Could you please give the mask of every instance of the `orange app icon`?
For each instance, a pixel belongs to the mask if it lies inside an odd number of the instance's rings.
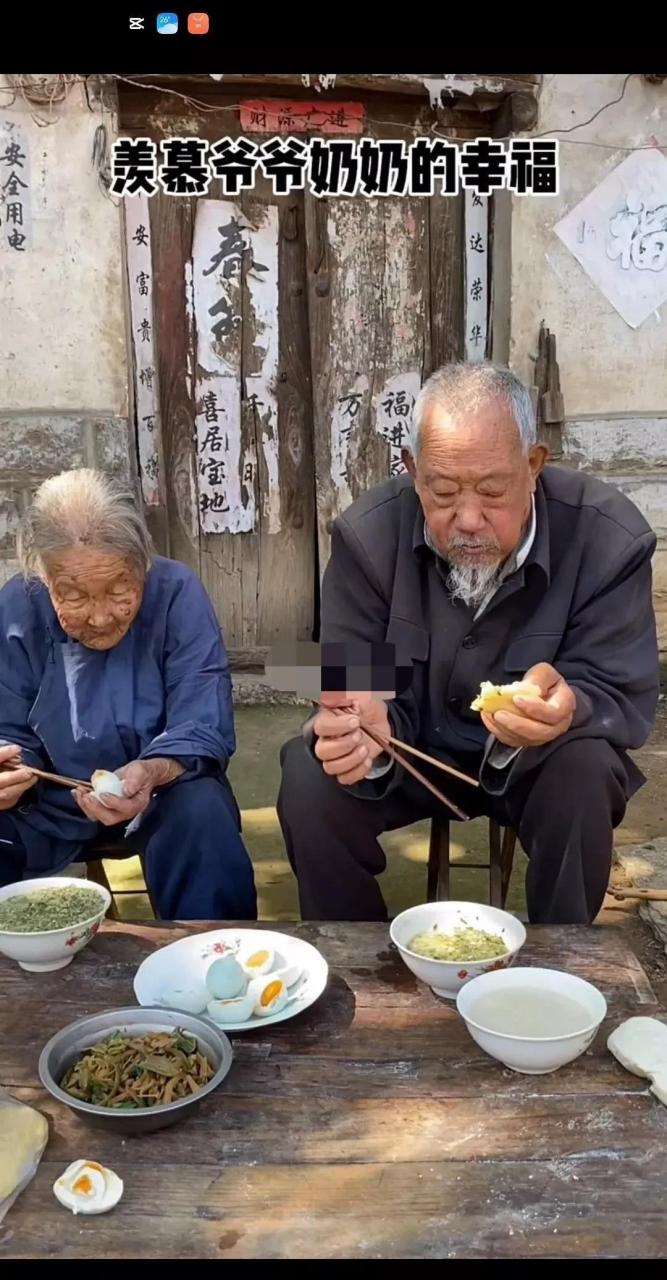
[[[191,34],[200,35],[207,34],[209,30],[209,15],[206,13],[197,12],[188,14],[188,32]]]

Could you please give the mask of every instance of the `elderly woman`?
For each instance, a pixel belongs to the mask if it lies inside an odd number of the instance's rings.
[[[0,745],[0,823],[0,884],[56,871],[91,855],[91,843],[103,832],[120,836],[129,828],[131,847],[141,852],[147,884],[161,918],[256,919],[256,896],[251,864],[241,838],[239,811],[225,772],[235,747],[230,675],[226,653],[212,605],[198,578],[183,564],[155,555],[135,498],[99,472],[77,469],[46,480],[20,525],[17,548],[22,573],[0,589]],[[87,781],[97,768],[119,772],[125,796],[96,798],[89,792],[39,781],[21,763]]]

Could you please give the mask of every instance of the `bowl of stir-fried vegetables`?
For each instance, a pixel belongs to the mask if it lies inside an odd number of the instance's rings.
[[[39,1076],[46,1090],[92,1126],[128,1135],[154,1132],[188,1118],[228,1074],[232,1061],[232,1046],[226,1035],[198,1018],[183,1013],[161,1009],[130,1008],[84,1018],[59,1031],[46,1045],[39,1059]]]

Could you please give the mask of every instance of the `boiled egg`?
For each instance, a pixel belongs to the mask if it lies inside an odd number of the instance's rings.
[[[152,1003],[164,1008],[173,1009],[190,1014],[197,1015],[203,1012],[206,1006],[208,998],[208,993],[204,984],[195,983],[169,987],[163,987]]]
[[[255,1003],[255,995],[249,991],[244,994],[231,999],[212,999],[207,1006],[207,1013],[211,1020],[221,1025],[248,1021],[252,1016]]]
[[[275,954],[273,950],[268,948],[263,948],[247,954],[245,958],[241,960],[244,972],[251,978],[269,973],[273,966],[275,958]]]
[[[284,1008],[287,1002],[288,994],[285,982],[271,973],[263,980],[258,980],[252,983],[249,992],[254,998],[254,1014],[259,1017],[264,1017],[276,1014]]]
[[[97,770],[92,774],[91,779],[94,795],[100,797],[105,794],[109,794],[120,797],[124,796],[124,788],[122,779],[115,773],[104,770]]]
[[[272,972],[271,976],[276,978],[282,980],[287,988],[293,987],[302,975],[303,971],[302,967],[294,963],[292,963],[276,969]]]
[[[216,1000],[226,1000],[240,996],[245,990],[247,986],[247,980],[243,969],[234,956],[228,955],[216,959],[209,967],[206,973],[206,985],[209,996]]]
[[[59,1202],[75,1214],[101,1214],[114,1208],[122,1197],[124,1188],[122,1180],[112,1171],[96,1162],[79,1159],[73,1162],[55,1182],[53,1188],[54,1193]]]

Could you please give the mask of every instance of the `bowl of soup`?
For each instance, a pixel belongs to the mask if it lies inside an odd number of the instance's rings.
[[[526,931],[521,921],[508,912],[482,904],[449,901],[424,904],[410,908],[398,915],[390,925],[390,937],[406,965],[416,977],[430,986],[436,995],[453,1001],[463,986],[475,978],[488,972],[504,969],[512,965],[526,939]]]
[[[510,971],[497,971],[479,976],[461,989],[457,997],[457,1009],[474,1041],[488,1054],[512,1070],[526,1074],[546,1074],[572,1062],[589,1048],[607,1014],[607,1003],[601,992],[590,983],[572,974],[543,968],[518,967]]]

